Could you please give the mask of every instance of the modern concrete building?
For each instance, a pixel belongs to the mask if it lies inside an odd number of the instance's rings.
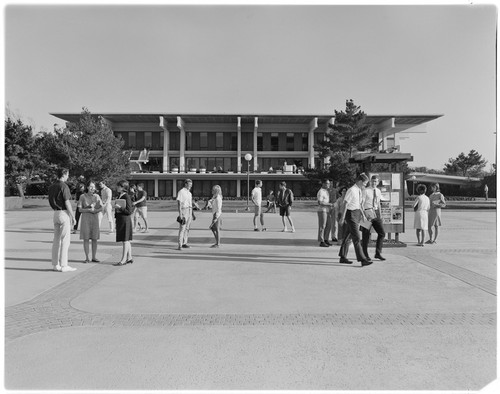
[[[250,179],[250,189],[255,179],[262,179],[264,191],[277,190],[277,184],[284,179],[298,197],[306,194],[304,186],[306,179],[302,173],[305,168],[314,168],[322,164],[313,146],[323,137],[329,123],[335,121],[331,115],[268,115],[184,114],[119,114],[104,113],[98,114],[111,128],[116,136],[124,140],[126,149],[131,151],[130,157],[132,169],[130,180],[144,183],[149,196],[175,196],[185,177],[193,179],[193,194],[200,197],[210,195],[212,185],[220,184],[226,197],[238,197],[247,195],[247,179]],[[425,132],[420,126],[443,115],[408,115],[402,116],[388,115],[384,116],[367,116],[367,123],[371,124],[378,133],[380,152],[399,153],[399,139],[406,138],[408,133]],[[80,114],[53,113],[52,115],[69,122],[77,122]]]

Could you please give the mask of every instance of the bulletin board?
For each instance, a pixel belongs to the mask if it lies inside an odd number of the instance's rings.
[[[383,173],[369,173],[369,179],[373,175],[378,175],[380,179],[378,186],[378,188],[381,192],[382,198],[380,204],[380,211],[381,217],[386,233],[403,233],[405,228],[404,201],[404,182],[403,173],[381,172]]]

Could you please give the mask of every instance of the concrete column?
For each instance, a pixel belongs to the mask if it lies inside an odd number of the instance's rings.
[[[258,120],[258,117],[255,117],[254,122],[253,145],[254,143],[253,163],[253,170],[254,172],[258,170],[258,164],[257,160],[258,156],[257,143]]]
[[[159,197],[159,184],[158,184],[159,182],[157,177],[154,181],[154,195],[155,197]]]
[[[308,142],[308,152],[309,164],[310,168],[315,168],[314,155],[314,132],[318,127],[318,118],[316,117],[311,120],[311,121],[309,125]]]
[[[237,179],[237,197],[241,197],[241,180],[239,179]]]
[[[241,117],[238,117],[237,130],[237,173],[241,173],[242,162],[241,159]],[[238,180],[238,184],[239,186],[239,182]]]
[[[177,127],[179,128],[180,132],[180,147],[179,168],[179,172],[181,173],[185,172],[185,141],[186,143],[185,127],[184,129],[185,124],[183,120],[178,115],[177,120]]]
[[[167,123],[166,119],[162,116],[160,116],[159,119],[159,126],[163,129],[164,133],[163,142],[163,172],[165,173],[169,172],[169,159],[168,155],[169,145],[169,132],[167,127]]]
[[[172,181],[173,185],[172,188],[172,192],[173,196],[172,197],[176,198],[177,196],[177,182],[175,178]]]

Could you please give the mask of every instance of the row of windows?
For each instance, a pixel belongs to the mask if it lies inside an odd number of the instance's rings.
[[[237,184],[235,180],[194,180],[192,190],[193,197],[200,199],[210,198],[212,194],[212,188],[215,184],[221,186],[223,197],[237,197]],[[291,189],[296,197],[303,197],[309,194],[308,181],[287,181],[287,187]],[[173,197],[173,182],[170,180],[158,180],[158,197]],[[267,196],[272,190],[276,196],[278,192],[281,180],[263,180],[262,192],[264,202]],[[141,182],[144,183],[144,188],[150,197],[154,195],[154,180],[150,180],[140,181],[139,180],[130,182],[136,184]],[[243,198],[255,187],[255,180],[250,180],[250,188],[248,189],[246,180],[241,180],[241,186],[240,193]],[[183,180],[177,180],[177,191],[181,190],[183,186]]]
[[[229,151],[237,151],[237,133],[227,132],[217,132],[213,133],[203,132],[186,132],[186,150]],[[308,151],[308,133],[282,133],[272,132],[270,133],[257,133],[257,151]],[[155,150],[163,150],[164,142],[164,132],[116,132],[115,136],[124,140],[124,148],[133,150],[145,148]],[[253,151],[254,147],[254,139],[253,132],[241,132],[241,149],[247,151]],[[169,132],[169,150],[180,150],[180,132]],[[314,144],[324,137],[322,133],[314,133]]]

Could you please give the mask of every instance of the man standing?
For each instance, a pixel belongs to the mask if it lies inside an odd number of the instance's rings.
[[[319,247],[328,247],[332,245],[328,240],[328,236],[327,229],[329,225],[330,215],[330,210],[334,204],[330,203],[329,193],[330,181],[328,180],[324,180],[321,189],[317,192],[318,210],[318,242],[320,242]]]
[[[291,227],[291,232],[295,232],[295,230],[291,216],[291,209],[293,201],[293,194],[291,190],[286,187],[286,181],[281,181],[277,198],[277,204],[278,204],[283,225],[283,232],[287,232],[287,225],[285,221],[285,216],[286,216]]]
[[[180,220],[179,226],[178,243],[178,250],[182,250],[182,248],[191,248],[187,243],[188,241],[189,231],[192,220],[192,195],[190,191],[192,187],[192,180],[187,178],[184,182],[184,187],[177,193],[178,212]]]
[[[365,219],[364,213],[362,209],[363,203],[363,190],[362,190],[369,179],[364,173],[362,173],[356,177],[355,183],[352,187],[348,189],[345,196],[340,218],[339,225],[344,225],[343,230],[344,238],[339,253],[340,259],[340,263],[345,264],[352,264],[352,261],[348,260],[347,256],[350,242],[353,242],[357,260],[363,266],[371,264],[372,262],[368,261],[362,250],[359,229],[361,220]]]
[[[383,241],[385,237],[385,232],[381,218],[380,211],[380,202],[382,197],[381,192],[377,187],[379,180],[378,175],[373,175],[370,180],[370,186],[364,190],[363,203],[364,212],[367,220],[371,221],[373,229],[378,233],[376,244],[375,258],[381,260],[386,260],[382,255],[382,251]],[[371,260],[368,254],[368,246],[370,238],[370,230],[362,226],[362,249],[368,261],[372,261]]]
[[[144,189],[144,185],[142,182],[137,185],[138,192],[137,190],[137,200],[132,204],[136,206],[137,212],[137,221],[139,221],[139,217],[140,217],[144,220],[145,226],[144,232],[146,233],[148,232],[147,213],[147,204],[146,206],[147,193]]]
[[[337,224],[336,213],[334,207],[334,205],[338,197],[338,190],[339,184],[338,180],[334,185],[333,180],[330,180],[329,200],[332,205],[329,215],[330,215],[329,221],[329,225],[326,232],[327,236],[326,240],[330,240],[330,236],[333,243],[338,241],[336,234],[337,232]]]
[[[485,196],[485,200],[488,201],[488,186],[489,185],[485,184],[484,189]]]
[[[106,186],[105,181],[100,181],[99,186],[101,190],[101,198],[103,206],[103,214],[100,218],[102,223],[103,216],[106,215],[109,223],[110,234],[114,232],[114,218],[113,211],[111,203],[112,199],[112,192],[110,188]]]
[[[257,217],[260,217],[260,221],[262,229],[262,231],[266,231],[266,228],[264,226],[264,214],[261,207],[262,203],[262,189],[261,191],[262,184],[262,180],[256,180],[254,189],[252,190],[251,197],[252,201],[254,205],[254,216],[253,221],[254,227],[254,231],[259,231],[257,223]]]
[[[75,219],[70,201],[71,197],[70,189],[66,183],[69,175],[69,170],[64,168],[58,168],[57,173],[58,180],[48,188],[48,195],[49,203],[53,210],[54,236],[52,250],[52,265],[54,271],[65,272],[75,271],[76,269],[68,265],[68,253],[70,244],[71,226],[75,224]]]

